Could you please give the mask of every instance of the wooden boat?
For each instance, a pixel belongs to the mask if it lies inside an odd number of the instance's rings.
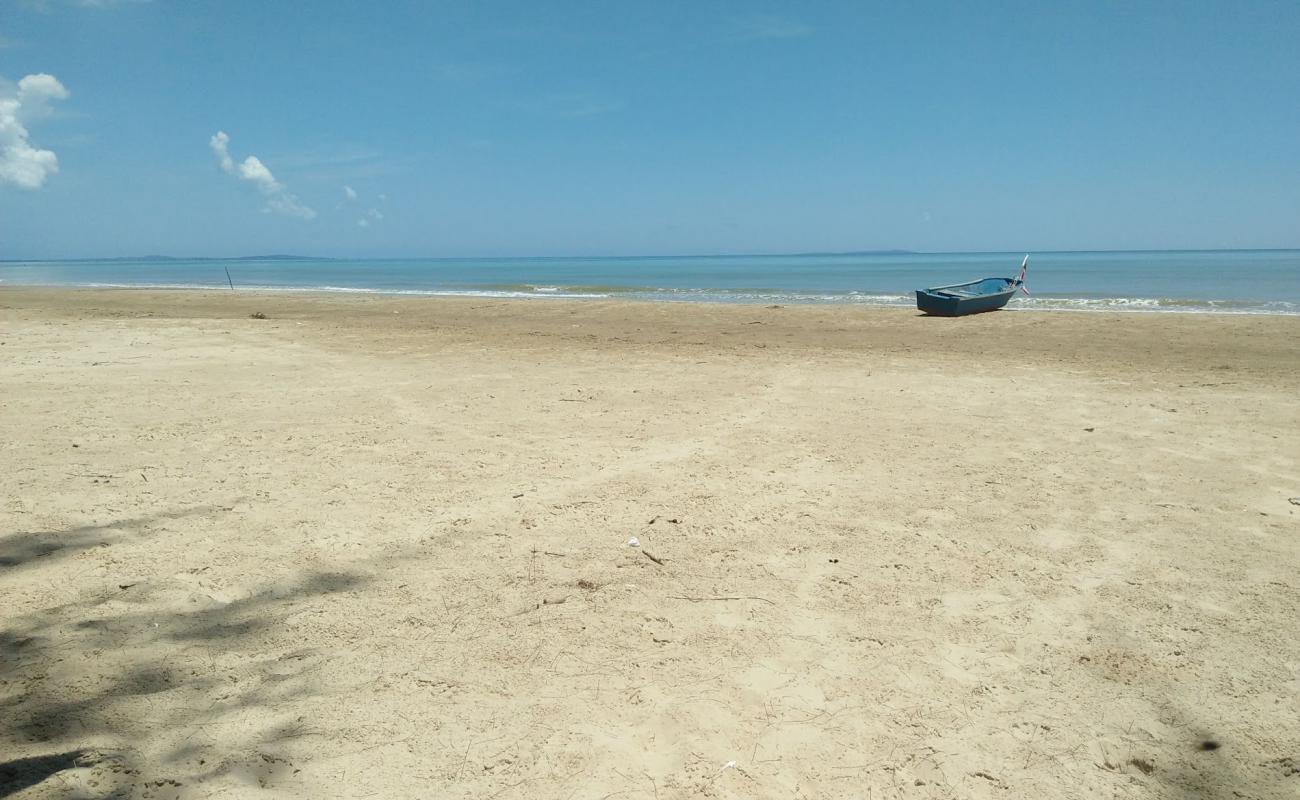
[[[1022,263],[1020,275],[1015,278],[987,278],[976,281],[916,291],[917,308],[925,314],[939,316],[960,316],[996,310],[1005,306],[1018,289],[1028,294],[1024,286],[1028,255]]]

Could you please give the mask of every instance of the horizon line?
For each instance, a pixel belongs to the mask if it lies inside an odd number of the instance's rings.
[[[471,261],[504,260],[591,260],[613,259],[644,260],[706,258],[758,258],[820,256],[884,256],[1005,255],[1023,253],[1030,256],[1037,255],[1105,253],[1220,253],[1243,252],[1300,252],[1300,247],[1256,247],[1252,248],[1152,248],[1029,250],[946,250],[874,249],[868,250],[726,253],[690,253],[666,255],[487,255],[465,256],[325,256],[290,254],[265,254],[217,257],[192,255],[178,256],[156,254],[129,256],[96,256],[65,258],[32,258],[0,259],[0,264],[117,261],[252,261],[267,260],[336,261]]]

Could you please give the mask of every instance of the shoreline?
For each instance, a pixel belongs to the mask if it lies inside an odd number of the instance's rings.
[[[989,313],[957,318],[928,317],[911,308],[877,306],[643,302],[621,298],[589,299],[546,298],[549,302],[504,298],[240,290],[0,289],[0,313],[52,315],[73,318],[223,319],[254,331],[260,326],[282,335],[294,329],[355,339],[382,330],[400,351],[422,349],[429,334],[450,336],[458,346],[483,346],[494,350],[530,347],[541,341],[567,350],[666,351],[684,347],[718,355],[757,356],[763,351],[791,354],[809,353],[853,359],[878,356],[933,362],[948,370],[1002,370],[1031,366],[1051,370],[1117,371],[1145,381],[1167,374],[1193,374],[1209,368],[1267,384],[1300,383],[1300,316],[1094,312],[1073,314]],[[266,320],[248,319],[254,312],[268,315]]]
[[[65,291],[191,292],[219,293],[223,291],[277,295],[322,295],[519,300],[554,300],[659,303],[675,305],[760,306],[774,302],[801,307],[823,307],[915,309],[911,295],[835,295],[779,290],[744,290],[733,299],[725,299],[724,289],[651,290],[634,287],[616,287],[617,291],[580,292],[583,287],[557,287],[533,286],[531,292],[521,289],[386,289],[318,286],[308,287],[247,286],[230,289],[215,285],[153,284],[9,284],[0,279],[0,290]],[[1300,308],[1285,310],[1258,309],[1253,301],[1115,297],[1103,298],[1033,296],[1036,305],[1028,306],[1019,298],[1001,311],[1055,313],[1060,312],[1134,314],[1233,316],[1300,317]],[[1220,308],[1216,306],[1234,303],[1247,304],[1241,309]]]

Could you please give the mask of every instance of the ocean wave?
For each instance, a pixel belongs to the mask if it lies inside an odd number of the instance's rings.
[[[481,289],[468,288],[460,289],[402,289],[320,286],[287,287],[279,286],[242,286],[238,288],[257,291],[348,293],[380,295],[447,297],[514,298],[563,299],[592,299],[609,298],[608,294],[598,294],[573,292],[557,287],[545,287],[510,290],[485,288]]]
[[[733,304],[846,305],[874,307],[914,307],[914,294],[802,291],[782,289],[755,289],[606,285],[518,284],[458,285],[429,288],[400,288],[335,285],[291,285],[239,284],[235,290],[282,293],[309,292],[426,297],[467,297],[509,299],[548,299],[593,300],[618,298],[657,302],[693,302]],[[1084,297],[1036,295],[1014,298],[1005,308],[1010,311],[1247,314],[1254,315],[1300,315],[1300,303],[1280,300],[1264,301],[1218,299],[1127,297]],[[87,288],[224,291],[228,286],[223,283],[137,282],[70,282],[53,285]]]
[[[1094,298],[1068,297],[1030,297],[1016,299],[1006,306],[1008,310],[1047,311],[1094,311],[1117,312],[1245,314],[1300,315],[1300,304],[1284,301],[1215,300],[1181,298],[1153,298],[1131,297]]]
[[[403,289],[318,285],[287,286],[276,285],[240,284],[234,291],[285,293],[332,293],[345,294],[450,297],[521,298],[531,297],[538,298],[598,299],[609,295],[564,292],[557,288],[550,291],[509,291],[485,289]],[[216,291],[231,291],[226,284],[85,282],[51,285],[65,288]]]

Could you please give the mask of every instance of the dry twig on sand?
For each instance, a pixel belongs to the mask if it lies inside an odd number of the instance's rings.
[[[754,600],[761,601],[776,606],[775,602],[766,598],[754,596],[718,596],[698,597],[682,596],[674,595],[670,598],[676,599],[680,599],[695,603],[709,601],[725,601]]]

